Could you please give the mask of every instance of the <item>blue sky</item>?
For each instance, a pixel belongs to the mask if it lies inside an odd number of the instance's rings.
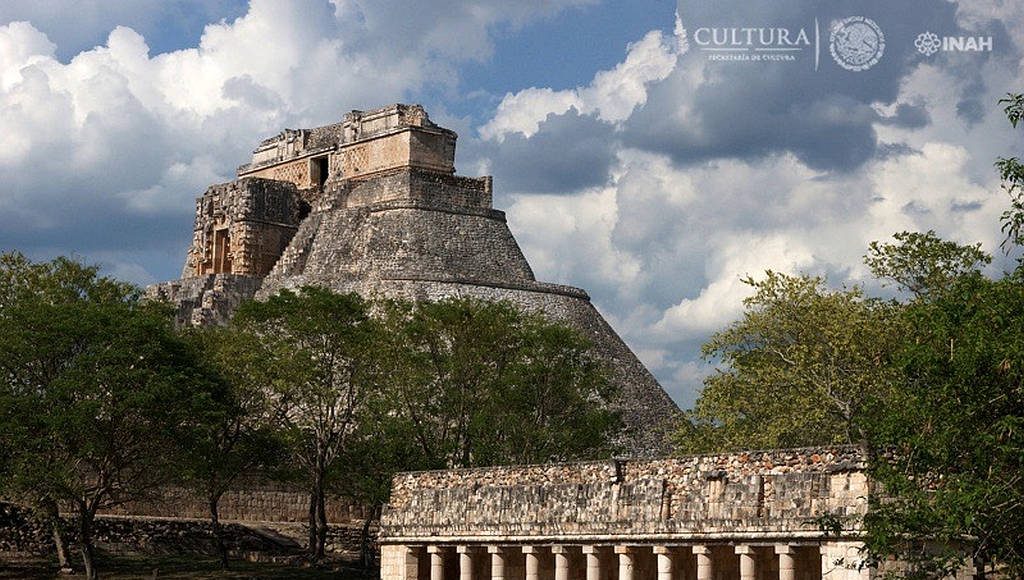
[[[700,343],[739,315],[748,289],[740,279],[769,269],[824,275],[833,286],[872,284],[860,260],[868,243],[903,230],[928,230],[998,252],[998,216],[1007,203],[991,166],[997,156],[1021,154],[1021,132],[1010,129],[994,104],[1001,95],[1024,88],[1024,2],[920,0],[832,0],[605,1],[593,0],[434,0],[428,5],[410,0],[31,0],[6,0],[0,10],[0,250],[19,249],[37,259],[70,253],[103,264],[108,272],[141,284],[178,277],[189,240],[194,198],[210,184],[227,180],[259,140],[286,127],[306,127],[336,121],[345,111],[399,101],[424,103],[433,119],[460,132],[457,166],[462,174],[494,174],[497,200],[540,279],[581,286],[683,407],[691,404],[710,366],[698,357]],[[817,18],[823,38],[816,71],[810,46],[791,51],[792,61],[715,61],[693,32],[718,27],[812,28]],[[843,68],[830,52],[831,28],[849,17],[869,17],[883,33],[885,44],[876,62],[860,72]],[[992,51],[921,54],[913,42],[925,30],[941,35],[992,38]],[[865,43],[858,28],[850,42]]]

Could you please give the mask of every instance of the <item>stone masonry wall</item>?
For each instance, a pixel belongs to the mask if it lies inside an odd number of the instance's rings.
[[[391,500],[382,517],[382,542],[438,536],[463,538],[514,537],[519,539],[672,536],[678,539],[722,535],[813,537],[822,535],[814,520],[825,514],[852,519],[866,513],[868,489],[863,452],[855,447],[763,451],[649,460],[628,460],[406,473],[394,477]]]
[[[348,207],[365,206],[383,202],[402,201],[411,201],[442,209],[472,208],[490,210],[492,204],[491,181],[489,177],[471,178],[435,173],[416,169],[403,168],[380,173],[334,192],[328,192],[328,196],[333,195],[334,199],[329,202],[333,207]]]
[[[250,177],[223,184],[212,186],[196,200],[196,215],[193,238],[183,272],[183,278],[214,273],[227,273],[250,276],[264,276],[269,272],[288,243],[308,209],[292,183]],[[227,248],[217,248],[225,242],[217,237],[219,231],[227,231]]]
[[[307,189],[313,187],[312,178],[310,171],[310,158],[304,157],[289,162],[285,162],[256,170],[245,174],[246,177],[260,178],[293,183],[300,189]]]
[[[95,521],[94,541],[105,550],[151,553],[204,554],[212,555],[216,553],[215,539],[208,518],[173,517],[115,516],[100,514]],[[303,552],[306,534],[305,525],[259,521],[242,522],[222,522],[222,533],[231,557],[245,557],[260,560],[272,557],[293,556]],[[26,511],[11,504],[0,503],[0,577],[11,578],[15,576],[4,576],[3,557],[8,553],[50,555],[54,553],[53,540],[48,528]],[[361,547],[363,521],[344,523],[330,523],[328,530],[327,552],[352,556],[358,554]],[[64,515],[65,538],[73,553],[78,550],[76,528],[69,515]],[[376,536],[376,528],[371,525],[370,534]]]
[[[428,192],[420,199],[410,199],[410,184],[417,184],[415,190],[429,192],[434,187],[466,192],[462,182],[442,177],[439,185],[420,178],[411,170],[401,170],[356,185],[350,190],[335,190],[328,193],[299,228],[289,247],[264,282],[260,295],[265,297],[283,288],[315,283],[346,291],[355,291],[354,284],[392,277],[418,276],[441,280],[479,279],[493,282],[534,281],[533,272],[507,227],[502,212],[476,207],[457,207],[445,199],[432,198]],[[370,192],[365,196],[374,202],[350,208],[351,195],[359,196],[364,188]],[[484,180],[474,180],[482,197],[487,197]]]
[[[308,521],[309,507],[309,493],[296,486],[258,479],[246,479],[239,482],[220,499],[219,510],[220,519],[227,520],[257,522],[289,522],[302,523]],[[161,489],[158,500],[130,503],[106,512],[107,514],[155,517],[204,519],[209,517],[207,502],[189,490],[174,485]],[[368,514],[367,506],[336,496],[328,496],[326,507],[328,521],[333,524],[348,523],[364,519]]]
[[[176,324],[201,326],[215,324],[226,324],[235,309],[244,301],[253,298],[263,279],[247,276],[241,276],[230,274],[212,274],[151,285],[146,290],[146,296],[151,299],[167,302],[175,307]]]

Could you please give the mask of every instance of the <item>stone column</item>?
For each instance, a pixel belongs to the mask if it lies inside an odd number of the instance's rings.
[[[711,547],[702,545],[696,545],[692,547],[692,552],[696,555],[697,563],[696,569],[697,575],[697,580],[713,580],[714,576],[714,568]]]
[[[796,580],[795,561],[795,551],[793,547],[788,545],[776,545],[773,551],[778,555],[779,563],[779,580]]]
[[[498,546],[488,546],[488,553],[491,554],[491,580],[505,580],[506,568],[506,554],[503,547]]]
[[[745,545],[735,546],[735,553],[740,556],[740,580],[757,580],[756,567],[756,562],[754,549],[750,546]]]
[[[525,580],[539,580],[540,576],[540,557],[539,552],[540,548],[536,546],[523,546],[522,551],[525,556]]]
[[[618,580],[634,580],[634,548],[630,546],[615,546],[614,551],[618,556]]]
[[[600,548],[592,545],[584,545],[582,551],[586,557],[586,580],[602,580],[602,573],[600,555]]]
[[[444,568],[443,547],[435,545],[431,545],[427,547],[427,551],[430,556],[430,580],[444,580]]]
[[[551,551],[554,555],[554,562],[555,580],[569,580],[569,566],[570,562],[569,557],[569,546],[556,545],[551,547]]]
[[[671,548],[667,546],[654,546],[653,551],[656,556],[657,562],[657,580],[672,580],[674,569],[673,553]]]
[[[473,580],[474,575],[473,562],[473,548],[469,546],[458,546],[457,551],[460,555],[459,559],[460,567],[460,580]]]

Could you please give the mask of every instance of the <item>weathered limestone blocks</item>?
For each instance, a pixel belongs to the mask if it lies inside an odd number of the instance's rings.
[[[309,209],[299,196],[295,187],[284,182],[255,178],[248,178],[228,183],[212,186],[196,200],[196,215],[192,245],[189,249],[182,278],[216,274],[228,274],[262,277],[269,272],[291,240],[300,222]]]
[[[631,460],[406,473],[394,477],[391,501],[382,518],[382,538],[491,537],[531,539],[661,535],[684,538],[748,535],[816,538],[823,535],[813,520],[828,513],[853,523],[866,512],[868,487],[862,452],[854,446],[817,449],[785,450],[647,460]],[[850,489],[861,489],[862,495],[853,495]]]
[[[382,515],[380,540],[385,561],[381,580],[494,580],[765,580],[868,580],[876,572],[861,565],[860,517],[866,513],[871,489],[866,476],[866,455],[860,447],[842,446],[677,457],[399,473],[393,480],[391,501]],[[825,514],[841,517],[845,525],[838,534],[821,529],[816,520]],[[473,550],[487,546],[490,568],[482,570]],[[436,557],[428,571],[419,563],[427,552]],[[453,547],[465,558],[447,558]]]
[[[240,480],[222,496],[219,507],[220,519],[227,521],[301,523],[308,522],[309,502],[308,491],[299,486],[289,485],[255,477],[248,477]],[[145,501],[132,502],[104,512],[109,515],[124,515],[169,518],[187,518],[204,519],[209,516],[207,501],[198,494],[178,486],[167,486],[160,489],[156,496]],[[333,524],[350,523],[364,520],[371,512],[367,506],[342,497],[328,495],[326,502],[326,513],[328,521]]]
[[[174,306],[177,325],[199,325],[226,324],[235,310],[242,302],[253,298],[262,282],[261,278],[228,274],[210,274],[201,276],[187,277],[180,280],[156,284],[147,287],[146,294],[148,298],[167,302]]]

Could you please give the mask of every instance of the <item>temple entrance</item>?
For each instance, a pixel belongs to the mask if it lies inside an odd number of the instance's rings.
[[[310,165],[311,185],[322,190],[328,178],[329,172],[328,156],[323,156],[310,159]]]
[[[214,235],[214,258],[213,273],[231,273],[232,265],[230,251],[230,242],[229,231],[227,227],[215,230]]]

